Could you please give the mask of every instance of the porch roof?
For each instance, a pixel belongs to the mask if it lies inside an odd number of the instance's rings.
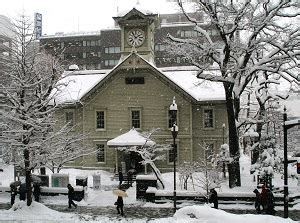
[[[143,146],[143,145],[147,146],[151,146],[155,144],[155,142],[145,137],[140,133],[133,128],[131,130],[113,139],[108,141],[107,144],[110,147],[120,147],[139,146]]]

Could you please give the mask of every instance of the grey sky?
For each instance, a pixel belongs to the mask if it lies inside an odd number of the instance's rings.
[[[86,1],[78,0],[6,0],[1,1],[0,14],[10,17],[15,17],[24,11],[26,15],[33,17],[34,12],[40,12],[43,16],[43,34],[53,34],[57,32],[90,31],[99,30],[113,25],[113,21],[112,17],[116,15],[118,10],[119,12],[130,9],[139,3],[139,7],[147,9],[154,12],[166,13],[170,13],[178,10],[174,3],[167,2],[167,0],[84,0]]]

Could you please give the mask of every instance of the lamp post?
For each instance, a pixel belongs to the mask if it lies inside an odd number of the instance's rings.
[[[283,119],[284,123],[283,122],[284,138],[284,218],[288,218],[288,199],[289,201],[288,192],[288,167],[287,150],[287,130],[295,126],[300,125],[300,119],[293,120],[289,121],[287,121],[286,107],[284,107]]]
[[[223,141],[223,145],[225,142],[225,126],[226,128],[225,123],[223,123],[222,125],[222,129]]]
[[[172,126],[171,130],[173,138],[173,154],[174,158],[173,158],[174,176],[174,190],[173,194],[174,208],[174,214],[176,211],[176,162],[177,154],[175,140],[177,136],[178,132],[178,126],[176,125],[177,113],[177,105],[175,101],[175,97],[173,98],[173,102],[170,106],[171,125]]]

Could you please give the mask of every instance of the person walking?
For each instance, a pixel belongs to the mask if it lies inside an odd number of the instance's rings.
[[[17,186],[15,185],[10,185],[11,193],[11,205],[12,207],[15,202],[15,198],[17,193]]]
[[[122,171],[120,170],[118,174],[119,174],[119,188],[121,186],[124,179]]]
[[[132,187],[132,183],[133,171],[130,169],[127,173],[128,187]]]
[[[68,184],[67,186],[68,190],[68,204],[70,209],[72,204],[75,208],[77,208],[77,206],[74,202],[73,200],[74,198],[74,188],[70,185],[72,184]]]
[[[218,195],[215,189],[213,187],[210,191],[210,193],[209,202],[214,204],[214,208],[217,209],[218,209]]]
[[[264,212],[266,212],[267,208],[267,189],[264,184],[262,187],[262,189],[260,197],[261,204]]]
[[[123,198],[122,196],[118,196],[116,203],[117,207],[116,208],[119,215],[120,213],[123,217],[124,214],[123,207],[124,207]]]
[[[274,215],[276,211],[275,210],[274,208],[275,206],[274,196],[271,190],[269,189],[267,189],[267,201],[266,210],[266,214]]]
[[[19,199],[23,201],[27,200],[26,199],[26,192],[27,194],[26,184],[24,183],[22,183],[19,188]]]
[[[260,208],[261,202],[260,198],[261,200],[261,196],[258,190],[256,189],[252,192],[254,192],[256,196],[255,201],[255,207],[257,214],[261,214],[261,210]]]
[[[33,184],[33,190],[34,188],[33,193],[33,194],[35,201],[39,202],[40,198],[40,185],[38,183],[34,183],[36,184]]]

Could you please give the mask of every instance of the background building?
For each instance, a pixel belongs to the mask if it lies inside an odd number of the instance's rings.
[[[117,23],[115,23],[115,27],[89,33],[70,33],[66,34],[62,33],[57,33],[54,35],[45,35],[40,38],[40,45],[50,52],[61,56],[67,67],[72,64],[77,64],[80,69],[109,69],[118,64],[121,54],[121,42],[120,38],[121,34],[121,30]],[[186,18],[181,12],[177,14],[163,14],[159,15],[159,26],[154,35],[154,47],[155,63],[157,67],[182,66],[189,65],[187,58],[178,56],[169,55],[167,51],[168,46],[166,42],[166,37],[168,33],[174,36],[191,38],[189,37],[202,38],[193,30],[194,26],[188,22]],[[204,24],[204,20],[199,14],[191,14],[191,16],[197,16],[196,19]],[[213,34],[217,34],[208,23],[206,28]]]

